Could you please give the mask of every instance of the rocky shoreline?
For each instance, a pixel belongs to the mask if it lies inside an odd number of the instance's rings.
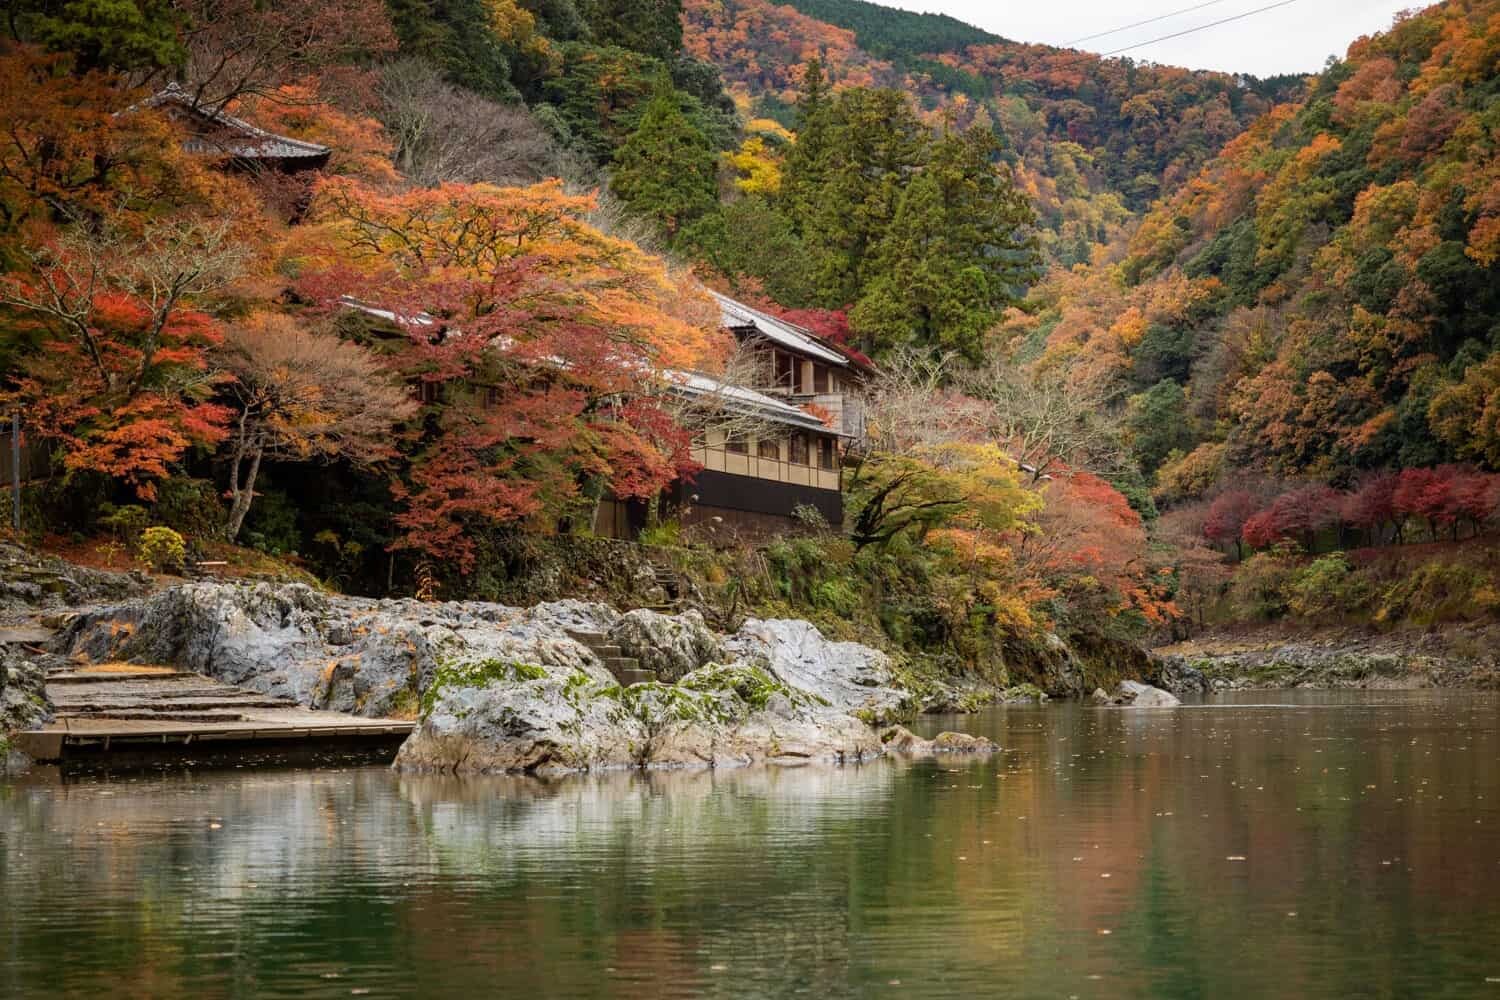
[[[416,719],[418,726],[397,755],[396,768],[417,772],[546,774],[638,767],[725,767],[761,762],[858,761],[886,753],[991,752],[995,745],[956,734],[924,742],[898,726],[923,708],[921,697],[902,687],[885,653],[856,643],[831,641],[805,621],[749,619],[730,635],[713,633],[695,611],[673,616],[644,609],[623,613],[601,603],[567,600],[520,608],[480,602],[431,603],[339,597],[299,584],[217,581],[182,582],[151,591],[141,579],[52,566],[36,568],[4,607],[4,621],[56,629],[46,644],[4,644],[0,686],[7,729],[45,722],[48,710],[42,686],[47,671],[71,662],[151,664],[176,667],[311,708],[368,716]],[[625,684],[613,663],[631,664]],[[46,584],[44,571],[67,581]]]
[[[1441,629],[1380,632],[1357,628],[1301,630],[1270,629],[1212,633],[1152,651],[1157,676],[1147,679],[1176,693],[1256,689],[1406,689],[1437,688],[1500,689],[1500,625],[1465,625]]]

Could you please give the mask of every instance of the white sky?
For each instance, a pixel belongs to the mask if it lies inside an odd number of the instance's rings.
[[[1295,0],[1289,4],[1222,25],[1120,54],[1136,60],[1265,76],[1318,71],[1330,54],[1343,56],[1351,40],[1386,28],[1397,11],[1427,5],[1420,0]],[[1009,39],[1066,46],[1082,37],[1194,6],[1206,0],[1036,0],[995,4],[992,0],[876,0],[884,5],[913,10],[945,13]],[[1213,0],[1210,6],[1133,29],[1079,43],[1074,47],[1102,53],[1261,8],[1277,0]]]

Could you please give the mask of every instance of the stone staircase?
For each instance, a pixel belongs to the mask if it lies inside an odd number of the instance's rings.
[[[642,669],[637,658],[623,656],[621,647],[608,641],[607,634],[579,629],[567,629],[568,635],[594,652],[601,660],[604,666],[622,686],[656,681],[657,677],[654,671]]]
[[[170,722],[246,722],[248,710],[295,708],[295,702],[227,685],[201,675],[162,668],[121,665],[116,669],[85,668],[51,672],[46,678],[47,692],[54,704],[57,720],[124,720]]]
[[[667,600],[662,603],[647,605],[648,609],[664,614],[672,614],[678,612],[691,592],[689,584],[683,574],[674,567],[657,558],[651,558],[650,563],[655,579],[656,586],[666,595]]]

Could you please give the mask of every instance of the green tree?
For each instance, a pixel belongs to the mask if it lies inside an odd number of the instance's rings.
[[[739,199],[704,217],[683,234],[683,241],[693,254],[732,282],[738,277],[749,276],[759,280],[765,292],[778,303],[789,306],[802,306],[809,298],[809,284],[805,264],[805,249],[790,220],[763,196],[751,195]]]
[[[674,58],[682,49],[682,0],[587,0],[579,5],[592,30],[595,41],[604,45],[616,45],[665,60]]]
[[[813,57],[806,66],[795,110],[796,140],[787,151],[779,200],[786,213],[795,221],[810,217],[817,202],[817,192],[823,180],[824,158],[828,147],[829,111],[826,82],[820,61]]]
[[[1029,205],[992,161],[998,142],[989,130],[973,130],[962,135],[947,132],[932,145],[927,163],[902,192],[894,220],[881,239],[868,271],[869,281],[849,318],[877,355],[904,345],[958,352],[976,362],[982,357],[984,334],[1020,296],[1038,261],[1029,228],[1033,220]]]
[[[661,78],[636,130],[615,154],[611,189],[636,213],[656,221],[667,237],[675,238],[680,230],[714,209],[717,202],[716,172],[717,160],[707,137],[684,115],[679,97],[666,80]]]
[[[164,68],[181,65],[186,55],[178,37],[178,18],[169,0],[69,0],[59,3],[54,0],[20,0],[11,4],[8,18],[12,34],[22,40],[37,42],[52,51],[72,53],[77,70],[108,69],[122,70]]]
[[[1194,440],[1187,414],[1187,397],[1182,386],[1170,380],[1162,380],[1145,392],[1129,398],[1126,423],[1131,436],[1132,448],[1141,468],[1149,473],[1154,472],[1175,448],[1185,452],[1193,447]]]
[[[916,117],[909,96],[896,90],[853,89],[841,92],[828,112],[824,152],[818,157],[818,175],[808,193],[810,202],[796,219],[808,250],[816,304],[836,309],[857,301],[869,276],[869,266],[879,244],[896,215],[903,188],[914,171],[923,163],[929,139],[926,129]]]

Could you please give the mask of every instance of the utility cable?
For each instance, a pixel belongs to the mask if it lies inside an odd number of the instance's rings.
[[[1151,24],[1184,14],[1196,11],[1225,2],[1225,0],[1209,0],[1199,4],[1147,19],[1138,21],[1116,28],[1081,37],[1065,44],[1070,47],[1083,42],[1119,33],[1139,27]]]
[[[1270,4],[1236,15],[1212,22],[1106,52],[1098,54],[1099,59],[1106,58],[1164,41],[1174,39],[1246,18],[1261,13],[1289,5],[1298,0],[1280,0],[1280,2]]]

